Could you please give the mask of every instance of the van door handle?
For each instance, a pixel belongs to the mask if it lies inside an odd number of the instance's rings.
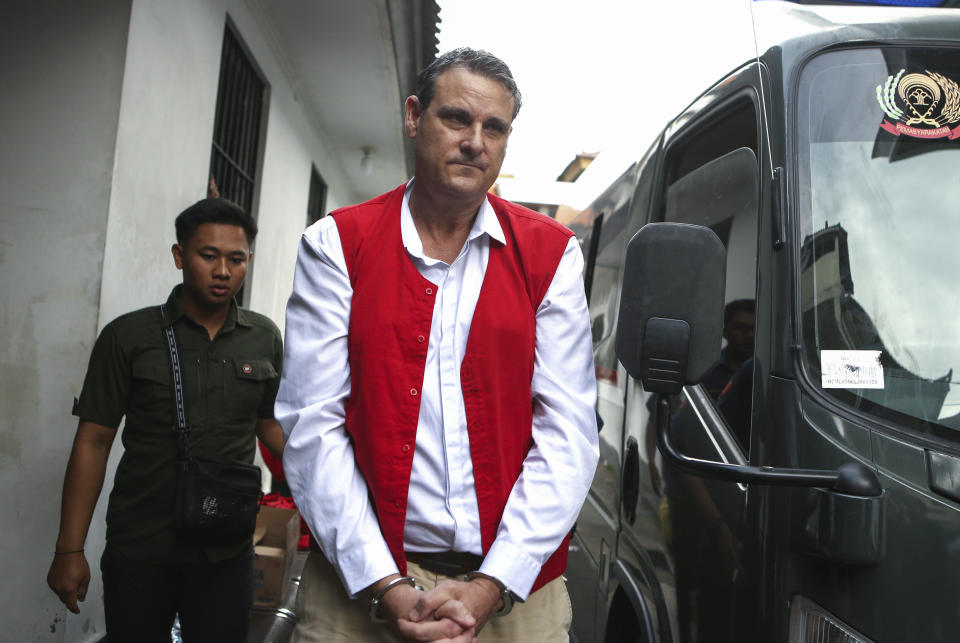
[[[637,506],[639,495],[639,449],[637,440],[632,436],[627,439],[626,450],[621,478],[622,482],[622,501],[624,517],[627,522],[632,525],[636,521]]]

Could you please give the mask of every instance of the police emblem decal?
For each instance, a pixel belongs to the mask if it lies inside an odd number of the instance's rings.
[[[960,138],[960,125],[952,126],[960,122],[960,86],[954,81],[936,72],[916,73],[905,74],[906,70],[902,68],[897,74],[889,76],[884,84],[878,85],[876,89],[877,100],[887,117],[882,120],[880,127],[896,136],[903,135],[925,139],[947,138],[952,139]]]

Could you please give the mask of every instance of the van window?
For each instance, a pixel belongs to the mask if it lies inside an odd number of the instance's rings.
[[[594,342],[594,361],[597,384],[597,413],[601,432],[599,438],[600,459],[595,472],[591,495],[604,515],[614,522],[620,513],[621,469],[623,458],[623,433],[628,375],[616,356],[616,319],[627,242],[640,226],[646,214],[652,169],[648,169],[649,152],[646,157],[628,171],[590,207],[596,214],[594,222],[602,215],[602,222],[591,227],[589,267],[592,262],[593,280],[589,302],[589,310]]]
[[[802,72],[798,103],[800,226],[799,270],[804,351],[811,380],[825,392],[860,411],[923,432],[956,439],[960,424],[960,345],[960,299],[956,295],[957,275],[960,271],[960,205],[960,50],[948,47],[922,48],[889,47],[834,51],[813,59]]]
[[[613,199],[620,206],[602,214],[602,225],[594,228],[595,235],[591,239],[592,252],[590,262],[591,287],[589,301],[589,308],[593,337],[598,378],[615,377],[622,393],[622,383],[616,375],[619,367],[615,352],[615,330],[627,243],[645,222],[653,171],[649,164],[652,152],[648,151],[636,167],[638,178],[636,184],[631,181],[619,181],[620,189],[627,188],[633,193]]]
[[[586,239],[581,239],[581,250],[587,259],[584,271],[584,280],[585,296],[588,302],[590,302],[597,247],[600,237],[600,232],[602,228],[603,216],[602,212],[593,219],[593,223],[590,231]],[[598,339],[594,337],[595,342]]]
[[[641,168],[646,168],[651,155],[649,150],[644,158],[625,172],[590,208],[599,212],[593,220],[593,225],[589,240],[590,252],[584,274],[590,276],[589,307],[595,349],[601,343],[613,337],[616,313],[618,309],[620,288],[627,243],[642,223],[638,218],[646,215],[646,195],[649,191],[650,179],[642,176]],[[615,357],[613,367],[616,368]]]
[[[591,239],[594,250],[591,269],[590,314],[594,346],[611,336],[614,326],[615,315],[617,310],[622,272],[627,243],[630,237],[627,222],[629,215],[629,207],[608,214],[599,229],[599,235]]]
[[[756,108],[752,100],[744,99],[718,115],[674,147],[667,161],[668,184],[663,202],[663,221],[702,225],[713,230],[727,249],[724,339],[721,361],[700,383],[715,401],[744,450],[748,450],[751,412],[755,314],[759,188],[756,142],[757,138]]]

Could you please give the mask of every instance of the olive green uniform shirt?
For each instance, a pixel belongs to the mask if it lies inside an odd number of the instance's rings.
[[[191,430],[187,443],[187,455],[214,455],[252,463],[256,447],[255,427],[259,418],[272,418],[282,359],[282,341],[276,325],[265,316],[231,305],[226,322],[212,341],[205,328],[190,319],[177,302],[180,285],[169,296],[162,319],[159,305],[125,314],[106,325],[95,344],[79,401],[75,404],[74,416],[115,429],[126,416],[121,438],[124,451],[116,472],[107,512],[107,542],[129,558],[156,563],[214,562],[250,552],[250,540],[203,547],[178,538],[173,526],[177,446],[170,360],[164,328],[172,323],[176,335],[181,364],[187,421]]]

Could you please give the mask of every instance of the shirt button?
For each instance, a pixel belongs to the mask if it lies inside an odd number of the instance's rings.
[[[401,506],[401,501],[399,500],[395,500],[393,503],[393,504],[396,508],[400,508]]]
[[[425,337],[422,335],[418,335],[417,340],[419,343],[423,343],[425,341]]]
[[[412,396],[416,396],[418,393],[417,389],[413,388],[411,389],[410,390],[410,395]]]
[[[401,448],[401,451],[404,453],[408,453],[410,450],[410,445],[408,444],[403,444]]]
[[[431,288],[426,288],[425,293],[428,295],[432,295],[433,293],[433,289]]]

